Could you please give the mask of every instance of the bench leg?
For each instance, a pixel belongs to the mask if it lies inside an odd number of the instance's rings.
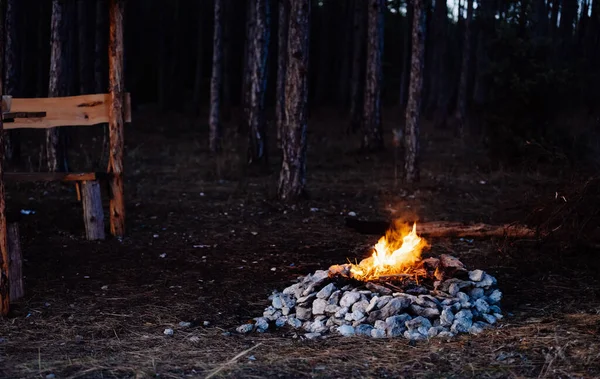
[[[22,268],[22,255],[19,232],[18,223],[8,223],[7,228],[7,238],[9,254],[9,264],[10,294],[9,298],[11,302],[18,300],[24,296],[24,290]]]
[[[98,181],[83,181],[81,184],[81,190],[86,236],[88,240],[101,240],[105,239],[104,213],[103,212],[100,185]]]

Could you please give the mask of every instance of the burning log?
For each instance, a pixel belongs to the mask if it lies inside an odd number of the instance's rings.
[[[419,223],[419,234],[424,236],[433,237],[459,237],[482,238],[497,237],[520,238],[536,238],[538,235],[537,231],[522,225],[513,224],[501,225],[492,225],[480,223],[468,225],[463,223],[453,222],[435,221],[433,222],[425,222]],[[359,220],[352,218],[346,218],[346,226],[353,229],[362,234],[377,235],[384,234],[391,226],[393,229],[393,223],[382,221],[369,221]]]

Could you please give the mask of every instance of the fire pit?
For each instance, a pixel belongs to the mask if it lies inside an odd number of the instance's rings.
[[[421,252],[430,245],[417,234],[416,224],[411,227],[390,230],[376,244],[372,255],[357,264],[334,265],[327,270],[320,270],[298,279],[298,282],[280,292],[274,292],[269,298],[271,305],[266,308],[263,315],[237,328],[239,333],[265,332],[271,328],[288,326],[302,331],[305,338],[314,339],[330,333],[336,333],[346,336],[362,335],[375,338],[402,337],[413,340],[420,340],[435,337],[452,337],[460,333],[478,334],[494,325],[503,318],[500,306],[502,295],[495,278],[481,270],[468,271],[458,259],[449,255],[442,255],[438,258],[422,258]]]

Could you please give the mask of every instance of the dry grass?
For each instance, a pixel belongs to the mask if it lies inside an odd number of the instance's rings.
[[[462,155],[451,139],[425,135],[423,181],[417,191],[393,185],[393,152],[365,156],[355,153],[356,136],[338,137],[342,126],[327,118],[311,124],[309,174],[310,200],[293,207],[280,204],[273,198],[279,158],[273,157],[268,174],[247,171],[241,180],[241,142],[231,141],[237,153],[224,155],[218,168],[206,153],[204,133],[185,130],[181,125],[193,125],[191,120],[176,124],[152,114],[140,114],[127,136],[128,237],[124,241],[84,242],[78,205],[65,187],[9,187],[9,207],[35,209],[36,215],[22,219],[27,297],[17,304],[11,317],[0,322],[0,378],[39,378],[53,372],[59,378],[73,378],[220,377],[308,377],[521,378],[591,378],[600,376],[600,288],[597,275],[600,265],[596,252],[564,250],[557,242],[434,240],[431,255],[443,252],[455,254],[470,267],[482,268],[496,275],[505,294],[504,307],[511,315],[496,329],[477,336],[464,336],[450,341],[436,340],[411,344],[404,339],[389,340],[331,337],[317,342],[294,339],[290,329],[250,336],[224,335],[249,318],[261,314],[271,290],[285,288],[299,275],[363,256],[375,238],[355,234],[343,227],[348,210],[370,219],[398,215],[433,220],[504,222],[525,220],[534,203],[553,197],[559,181],[539,174],[489,171],[475,149]],[[179,327],[180,320],[194,322],[191,328]],[[176,330],[172,337],[162,335],[165,327]]]

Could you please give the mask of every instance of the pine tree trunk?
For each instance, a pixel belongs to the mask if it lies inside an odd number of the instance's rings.
[[[241,99],[241,107],[243,110],[243,115],[244,121],[240,125],[240,132],[244,132],[248,133],[249,129],[250,102],[253,64],[254,60],[253,56],[254,52],[253,45],[255,37],[256,11],[256,2],[259,0],[247,0],[246,29],[246,36],[244,48],[244,58],[242,84]]]
[[[460,138],[464,138],[466,125],[467,111],[467,97],[471,47],[471,24],[473,12],[473,0],[468,0],[467,15],[464,25],[464,33],[462,55],[461,67],[455,116],[457,124],[457,132]]]
[[[223,0],[215,0],[214,5],[214,24],[213,47],[212,71],[210,92],[211,94],[211,103],[209,119],[209,148],[212,153],[219,153],[221,150],[222,127],[220,118],[221,98],[223,63],[222,57],[223,53],[223,45],[222,41],[223,29]]]
[[[558,17],[560,8],[561,0],[552,0],[552,7],[550,21],[550,32],[553,42],[554,40],[555,42],[558,37]]]
[[[19,51],[24,36],[19,31],[19,20],[21,5],[19,0],[6,0],[5,18],[5,22],[4,71],[4,84],[5,94],[15,97],[20,96],[19,89],[20,82],[24,79],[21,76],[21,61]],[[4,144],[4,155],[7,160],[12,163],[17,163],[20,158],[20,143],[18,130],[10,130],[5,133]]]
[[[65,0],[53,0],[52,5],[51,28],[51,52],[49,82],[48,97],[53,97],[66,96],[68,82],[67,84],[66,76],[68,73],[66,69],[66,44],[68,40],[65,35],[65,22],[64,17],[66,13]],[[56,127],[54,128],[46,129],[46,151],[48,172],[66,171],[64,151],[60,147],[60,129]]]
[[[47,49],[49,45],[46,36],[45,31],[47,10],[43,2],[39,8],[39,17],[37,27],[37,40],[36,38],[38,57],[36,64],[36,88],[35,97],[47,97],[47,92],[48,86],[46,82],[47,66]]]
[[[256,8],[255,10],[256,20],[250,54],[252,67],[251,76],[250,87],[249,112],[248,116],[249,124],[249,133],[248,162],[252,164],[262,162],[266,163],[268,159],[266,126],[265,113],[265,96],[267,80],[267,63],[270,34],[270,4],[269,0],[256,0]]]
[[[341,110],[345,110],[348,104],[348,94],[350,74],[350,66],[352,60],[350,54],[352,45],[353,9],[353,1],[342,0],[340,5],[343,10],[343,18],[340,24],[340,29],[341,33],[338,34],[341,41],[340,43],[338,59],[335,67],[339,67],[338,90],[336,95],[337,105]]]
[[[488,71],[490,63],[489,50],[489,41],[493,38],[494,30],[494,14],[495,10],[491,2],[482,2],[479,9],[480,26],[477,40],[475,70],[475,80],[473,94],[473,101],[475,106],[483,106],[487,101],[488,97],[490,80]]]
[[[409,89],[406,111],[405,136],[405,166],[404,173],[406,182],[411,183],[417,182],[420,178],[419,155],[420,114],[422,97],[425,35],[425,14],[423,4],[423,0],[412,0],[413,10],[412,43],[412,52]]]
[[[368,5],[368,26],[367,49],[367,56],[363,118],[363,136],[362,147],[364,150],[375,151],[383,149],[383,140],[381,120],[381,94],[382,72],[383,36],[384,30],[384,22],[383,17],[385,4],[385,0],[369,0]]]
[[[399,106],[403,111],[407,103],[408,93],[410,78],[411,55],[412,45],[412,30],[414,22],[414,17],[413,4],[412,0],[408,0],[407,11],[405,19],[406,25],[406,31],[404,35],[404,43],[403,62],[399,98]]]
[[[436,1],[433,14],[432,27],[432,38],[431,67],[431,78],[429,83],[428,102],[427,106],[428,112],[434,114],[434,124],[438,127],[442,124],[447,112],[446,98],[448,97],[447,92],[447,74],[446,70],[448,23],[448,10],[446,1]]]
[[[7,316],[9,312],[10,300],[10,283],[9,260],[9,254],[7,236],[7,228],[5,206],[4,169],[4,164],[0,161],[0,316]],[[0,116],[0,157],[4,157],[4,142],[5,134],[3,128],[3,121]],[[4,38],[0,38],[0,72],[3,72],[4,50]],[[4,20],[0,18],[0,36],[4,36]],[[2,77],[0,74],[0,94],[3,94]],[[0,9],[4,8],[4,0],[0,0]]]
[[[234,33],[232,32],[232,28],[224,27],[223,32],[223,69],[222,76],[223,74],[222,85],[222,110],[221,112],[223,121],[229,121],[231,117],[232,100],[231,93],[231,77],[230,73],[231,69],[232,45],[232,40],[231,38]],[[224,0],[223,7],[223,25],[229,25],[233,22],[232,17],[232,2],[229,0]]]
[[[364,76],[362,76],[364,63],[363,57],[365,45],[365,29],[366,24],[365,15],[365,3],[361,0],[355,0],[353,8],[353,34],[352,61],[351,84],[350,107],[350,124],[349,131],[354,132],[358,130],[361,126],[363,99],[362,93],[364,87],[363,82]]]
[[[283,154],[282,168],[280,173],[278,195],[283,201],[294,201],[305,194],[306,172],[307,123],[309,45],[310,11],[310,0],[290,0],[291,5],[289,30],[285,93],[285,121],[282,140]]]
[[[284,125],[285,103],[285,84],[287,60],[287,46],[288,40],[289,18],[290,7],[289,0],[278,0],[278,62],[277,73],[276,96],[276,107],[275,111],[276,115],[277,141],[278,147],[281,147],[282,130]]]
[[[94,63],[94,71],[95,93],[106,93],[108,86],[106,71],[107,51],[107,33],[108,35],[107,24],[108,17],[107,10],[108,4],[106,0],[97,0],[96,5],[95,43],[94,54],[95,58]]]

